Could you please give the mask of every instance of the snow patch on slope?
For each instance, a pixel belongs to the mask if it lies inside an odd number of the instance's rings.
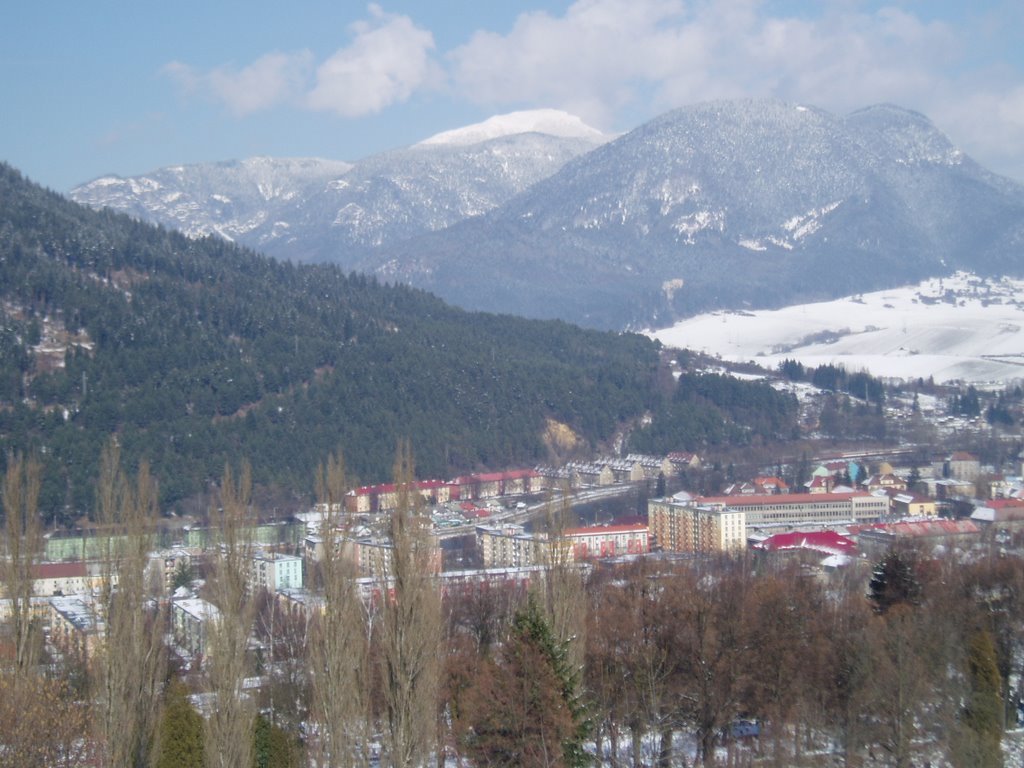
[[[539,133],[566,138],[579,138],[597,141],[610,138],[586,124],[578,117],[560,110],[548,109],[520,111],[492,117],[480,123],[439,133],[424,140],[415,146],[427,146],[440,144],[465,146],[506,136],[527,133]]]
[[[834,301],[741,313],[716,312],[689,318],[670,328],[647,332],[667,346],[697,349],[737,362],[753,360],[770,369],[787,359],[795,359],[807,366],[835,363],[854,371],[865,369],[878,376],[902,378],[933,377],[938,381],[1005,382],[1024,379],[1024,298],[1024,280],[983,278],[962,272],[949,277],[930,279],[916,285],[843,298]]]

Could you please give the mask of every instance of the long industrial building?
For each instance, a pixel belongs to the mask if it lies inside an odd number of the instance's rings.
[[[713,497],[655,499],[648,502],[650,532],[656,546],[665,551],[705,553],[736,550],[746,547],[747,529],[769,527],[796,527],[815,524],[835,524],[876,522],[890,515],[889,496],[852,492],[853,493],[749,495]]]

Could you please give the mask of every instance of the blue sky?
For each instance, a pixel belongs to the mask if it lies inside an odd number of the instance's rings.
[[[990,169],[1024,182],[1024,2],[757,2],[753,0],[591,0],[514,3],[453,0],[356,2],[175,1],[165,3],[94,1],[7,4],[0,35],[0,158],[58,192],[104,174],[136,175],[162,166],[266,155],[354,160],[507,111],[540,107],[564,108],[604,131],[626,131],[669,109],[712,99],[765,95],[810,104],[840,113],[883,101],[923,111],[959,146]]]

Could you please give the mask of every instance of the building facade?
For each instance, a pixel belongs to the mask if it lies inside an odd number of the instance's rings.
[[[797,526],[809,524],[831,524],[876,522],[890,516],[890,498],[886,495],[876,495],[860,492],[844,493],[788,494],[738,496],[703,497],[696,500],[700,505],[715,508],[729,507],[745,513],[747,527],[752,528],[775,526]]]
[[[650,534],[656,546],[665,551],[711,554],[717,552],[729,552],[741,550],[746,546],[746,513],[741,509],[729,507],[723,504],[707,505],[690,501],[678,501],[670,499],[656,499],[648,502],[648,514]]]

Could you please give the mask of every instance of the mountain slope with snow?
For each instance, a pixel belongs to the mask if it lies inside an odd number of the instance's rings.
[[[1024,267],[1024,187],[985,171],[958,150],[922,115],[883,104],[843,118],[815,108],[769,100],[744,100],[703,104],[670,112],[576,159],[491,214],[397,247],[380,256],[388,271],[465,306],[564,319],[608,328],[656,326],[718,306],[777,306],[907,283],[962,268],[989,274],[1018,274]]]
[[[171,167],[132,178],[104,177],[71,190],[71,199],[95,207],[107,207],[196,236],[215,234],[284,259],[303,261],[329,261],[352,267],[370,251],[390,243],[445,228],[457,222],[489,212],[582,153],[588,152],[609,138],[569,114],[551,109],[498,116],[481,124],[440,134],[414,146],[373,156],[354,164],[322,160],[286,160],[255,158],[234,162]]]
[[[286,159],[257,157],[244,160],[162,168],[145,175],[125,178],[113,176],[102,177],[75,188],[69,196],[75,201],[96,208],[106,207],[180,231],[193,237],[215,234],[230,240],[258,246],[281,224],[275,213],[291,202],[308,198],[330,181],[344,176],[353,166],[349,163],[313,158]]]
[[[844,365],[848,371],[867,370],[878,376],[910,379],[934,377],[936,381],[1005,382],[1024,379],[1024,281],[1006,278],[988,279],[959,272],[948,278],[927,280],[916,285],[851,296],[828,302],[790,306],[782,309],[745,312],[720,311],[696,316],[648,334],[667,346],[700,350],[736,362],[754,361],[772,369],[786,359],[795,359],[810,367],[828,363]]]

